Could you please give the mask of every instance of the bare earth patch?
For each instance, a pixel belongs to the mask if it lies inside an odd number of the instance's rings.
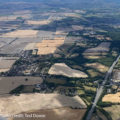
[[[61,75],[69,77],[83,78],[89,77],[86,75],[88,74],[86,74],[83,72],[78,70],[72,69],[69,67],[64,63],[57,63],[53,65],[50,69],[48,73],[54,75]]]
[[[38,32],[37,30],[18,30],[8,33],[2,35],[1,37],[12,38],[25,38],[36,37]]]
[[[115,94],[108,94],[103,97],[102,101],[105,102],[120,103],[120,92],[119,92]]]
[[[4,116],[5,115],[13,115],[18,114],[24,112],[37,110],[44,109],[52,109],[56,108],[69,107],[82,109],[86,109],[87,107],[86,105],[81,98],[77,96],[73,97],[63,96],[65,95],[53,94],[42,94],[37,93],[33,94],[20,94],[20,96],[16,96],[2,97],[0,99],[0,114]],[[53,103],[55,104],[52,104]]]

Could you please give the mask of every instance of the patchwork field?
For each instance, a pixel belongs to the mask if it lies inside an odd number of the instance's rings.
[[[3,47],[2,48],[0,51],[1,54],[10,54],[15,55],[16,54],[20,54],[21,51],[24,50],[25,47],[27,43],[25,43],[21,41],[21,42],[16,43],[15,41],[15,43],[13,42],[12,44],[8,44]]]
[[[64,13],[64,16],[69,17],[73,17],[80,18],[80,15],[79,15],[75,13]]]
[[[43,115],[43,117],[41,118],[29,118],[25,117],[21,118],[14,118],[11,120],[43,120],[41,119],[48,120],[79,120],[77,119],[82,120],[83,117],[86,111],[86,109],[72,109],[68,107],[62,107],[64,108],[51,109],[45,110],[41,110],[30,112],[24,113],[21,115],[26,116],[23,114],[27,114],[29,115],[34,114],[39,115]]]
[[[109,107],[105,107],[104,110],[107,111],[112,118],[112,120],[119,120],[120,118],[120,105],[113,105]]]
[[[0,114],[4,116],[7,115],[13,115],[18,114],[22,112],[33,111],[33,110],[48,109],[60,108],[65,107],[69,107],[81,109],[86,109],[87,107],[85,103],[83,101],[79,96],[71,97],[66,96],[57,94],[42,94],[37,93],[33,94],[20,94],[20,96],[15,96],[1,97],[0,100]],[[27,102],[25,101],[28,100]],[[53,104],[50,103],[55,103]]]
[[[117,94],[108,94],[103,97],[102,101],[105,102],[120,103],[120,92],[115,93]]]
[[[73,37],[66,37],[65,44],[75,44],[73,43],[77,42],[75,43],[80,42],[83,40],[82,37],[75,37],[71,36]]]
[[[48,73],[52,75],[61,75],[69,77],[83,78],[89,77],[86,75],[88,74],[86,74],[83,72],[78,70],[72,69],[64,63],[55,63],[50,69]]]
[[[16,18],[16,16],[8,16],[10,17],[6,16],[1,16],[0,19],[0,21],[9,21],[7,20],[11,21],[9,20],[15,20]]]
[[[90,64],[86,64],[85,66],[93,68],[101,72],[106,72],[108,69],[108,67],[99,63],[92,63]]]
[[[40,43],[37,43],[36,46],[37,50],[38,48],[38,55],[40,55],[53,54],[57,49],[57,48],[63,44],[64,44],[65,38],[63,37],[58,37],[60,38],[55,38],[52,40],[44,40]]]
[[[38,43],[30,43],[26,45],[24,49],[25,50],[32,50],[36,48],[36,44]]]
[[[21,85],[32,85],[36,84],[41,83],[43,82],[42,78],[38,77],[22,77],[18,76],[20,77],[0,77],[0,96],[4,94],[7,94],[12,90],[16,88]]]
[[[16,57],[0,57],[0,74],[1,72],[5,72],[9,71],[12,66],[18,58]]]
[[[36,21],[28,20],[26,23],[30,25],[45,25],[50,23],[52,21],[46,20]]]
[[[30,43],[27,45],[26,46],[24,49],[25,50],[32,50],[37,49],[37,54],[40,55],[44,55],[51,54],[55,53],[55,52],[59,46],[62,46],[60,45],[64,44],[64,42],[65,38],[61,37],[59,38],[55,38],[51,40],[42,40],[41,42],[31,43]]]
[[[83,54],[85,57],[93,59],[100,58],[98,57],[106,55],[109,51],[111,43],[109,42],[102,42],[101,44],[94,48],[90,48],[86,50]]]
[[[24,18],[25,19],[31,18],[31,15],[28,13],[24,15],[24,13],[23,15],[21,11],[21,14],[19,11],[18,14],[6,16],[0,16],[0,21],[11,21],[15,20],[20,17]]]
[[[73,30],[84,30],[84,27],[83,26],[73,25],[72,26]]]
[[[92,69],[91,69],[87,70],[87,71],[91,77],[96,77],[100,75],[99,73]]]
[[[120,70],[114,70],[113,75],[113,79],[112,77],[113,81],[114,82],[120,82]]]
[[[1,37],[14,38],[25,38],[28,37],[26,38],[32,37],[36,37],[38,32],[37,30],[15,30],[17,31],[10,32],[2,35]]]
[[[55,34],[58,35],[67,35],[68,33],[69,32],[65,32],[63,31],[57,30]]]
[[[19,10],[21,11],[17,11],[12,14],[17,15],[21,15],[26,14],[24,15],[28,14],[31,14],[31,11],[29,10]]]
[[[17,31],[10,32],[2,35],[0,41],[1,50],[0,48],[0,54],[19,54],[23,51],[27,50],[31,50],[38,49],[38,55],[45,55],[54,53],[57,49],[57,48],[63,44],[64,44],[65,38],[66,40],[65,35],[56,35],[55,32],[40,31],[32,30],[15,30]]]

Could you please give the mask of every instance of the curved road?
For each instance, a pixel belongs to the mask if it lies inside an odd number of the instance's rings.
[[[112,66],[111,66],[106,74],[105,78],[99,89],[97,91],[96,96],[93,103],[91,108],[89,112],[88,113],[87,118],[86,116],[86,120],[91,120],[92,114],[93,113],[96,106],[99,100],[99,99],[103,92],[104,88],[104,86],[106,83],[113,70],[113,69],[119,60],[120,58],[120,54],[114,62],[113,62]]]

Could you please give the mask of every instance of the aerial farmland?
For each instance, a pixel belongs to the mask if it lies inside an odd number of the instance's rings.
[[[95,107],[91,120],[116,120],[120,119],[119,111],[120,95],[120,63],[119,59],[120,45],[120,33],[119,26],[120,19],[119,14],[120,10],[113,7],[111,3],[108,8],[98,7],[103,3],[92,5],[92,1],[88,4],[84,2],[77,4],[70,0],[68,5],[66,0],[62,2],[58,0],[45,1],[41,0],[30,1],[24,0],[19,1],[15,0],[6,0],[2,2],[0,1],[0,117],[6,118],[8,120],[86,120],[86,117],[89,116],[89,110],[94,108],[93,104]],[[26,115],[30,116],[31,114],[42,115],[43,118],[31,118],[24,116]],[[16,117],[15,116],[23,115],[22,118]],[[115,106],[118,109],[114,112]],[[96,102],[96,96],[98,101]],[[116,117],[114,117],[116,113]]]

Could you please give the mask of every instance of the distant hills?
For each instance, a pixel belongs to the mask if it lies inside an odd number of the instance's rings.
[[[63,5],[64,3],[64,6],[74,8],[86,8],[84,9],[89,8],[100,8],[98,7],[102,8],[100,7],[104,8],[109,7],[113,7],[120,6],[120,0],[0,0],[1,3],[8,2],[27,2],[31,3],[36,2],[40,2],[49,4],[53,5],[56,4]]]
[[[120,2],[120,0],[0,0],[0,2],[61,2],[74,3],[109,3],[107,4],[111,3],[109,2],[116,3]]]

